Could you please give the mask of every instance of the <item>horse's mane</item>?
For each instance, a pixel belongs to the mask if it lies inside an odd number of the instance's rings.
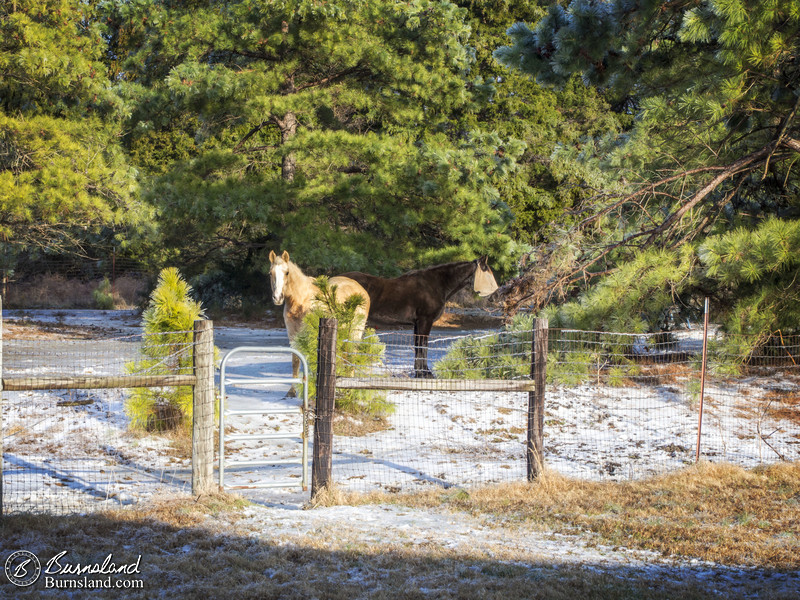
[[[448,270],[457,267],[463,266],[476,262],[474,261],[456,261],[448,263],[436,265],[409,271],[398,277],[412,276],[423,273],[428,273],[441,270]]]
[[[290,272],[293,276],[300,277],[306,277],[306,276],[297,264],[290,260],[285,264],[287,264]]]
[[[297,264],[290,260],[284,263],[288,266],[288,273],[286,283],[286,289],[287,293],[308,293],[308,288],[314,284],[311,277],[305,275]]]

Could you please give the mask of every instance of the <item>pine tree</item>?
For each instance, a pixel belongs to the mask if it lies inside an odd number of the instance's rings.
[[[194,322],[204,316],[202,305],[191,297],[192,290],[176,268],[166,268],[160,273],[157,286],[151,294],[149,303],[142,315],[143,331],[142,360],[128,365],[128,371],[133,374],[161,375],[184,373],[193,367],[193,334]],[[190,427],[193,410],[193,388],[186,386],[163,388],[133,388],[124,408],[133,429],[163,431]]]
[[[120,103],[107,76],[104,61],[106,45],[96,15],[95,2],[77,2],[66,0],[18,0],[3,3],[0,9],[0,237],[18,252],[23,248],[73,249],[91,232],[136,221],[139,214],[135,196],[135,181],[119,143],[121,122],[116,119]]]
[[[745,334],[754,332],[763,336],[778,331],[790,332],[797,330],[800,323],[800,288],[796,284],[796,278],[800,270],[800,221],[771,217],[754,228],[738,228],[727,233],[709,237],[699,248],[698,253],[705,269],[706,276],[715,279],[723,289],[735,290],[734,302],[729,311],[728,328],[732,333]]]
[[[469,10],[470,22],[474,32],[470,42],[475,48],[476,60],[470,72],[496,88],[491,101],[463,114],[463,128],[493,131],[509,143],[524,143],[525,148],[514,172],[498,174],[495,183],[502,201],[508,204],[513,214],[512,231],[515,238],[526,244],[551,240],[552,234],[547,225],[591,193],[589,189],[578,187],[582,174],[575,164],[552,160],[552,155],[557,146],[579,146],[588,137],[619,131],[628,126],[631,117],[611,110],[602,93],[582,85],[579,77],[573,75],[560,90],[540,86],[521,71],[506,68],[492,56],[493,51],[509,39],[504,33],[516,20],[535,21],[543,17],[550,2],[531,2],[524,0],[462,0],[455,3]]]
[[[800,293],[797,263],[781,260],[772,250],[759,253],[757,240],[764,240],[763,249],[780,247],[780,233],[794,229],[800,212],[797,154],[800,150],[800,127],[795,120],[800,102],[800,71],[797,67],[800,46],[800,12],[792,0],[748,2],[725,0],[678,3],[576,0],[565,6],[556,3],[533,28],[519,22],[507,31],[514,44],[496,50],[497,59],[546,85],[563,86],[578,72],[586,84],[603,90],[619,108],[637,116],[634,128],[623,136],[596,137],[581,148],[562,148],[561,159],[585,164],[588,185],[599,192],[578,206],[579,221],[563,224],[557,243],[533,252],[528,272],[505,288],[508,309],[513,312],[523,301],[542,306],[550,300],[584,291],[583,305],[605,293],[609,307],[620,290],[611,278],[624,277],[637,303],[621,302],[619,312],[646,316],[647,328],[655,328],[662,319],[649,312],[648,272],[657,266],[647,259],[662,251],[662,264],[685,264],[681,256],[691,256],[689,272],[679,268],[662,282],[658,294],[670,293],[678,310],[697,310],[704,295],[712,296],[714,314],[732,330],[764,336],[779,327],[800,328],[793,305]],[[780,297],[766,301],[778,289]]]
[[[133,99],[128,146],[150,165],[146,149],[152,140],[168,145],[158,155],[176,159],[162,176],[148,181],[147,197],[158,209],[165,243],[179,251],[185,263],[198,269],[235,264],[261,268],[268,248],[287,247],[306,264],[328,272],[354,269],[393,274],[416,266],[489,253],[500,270],[514,265],[507,228],[512,216],[498,193],[499,180],[512,171],[521,148],[490,132],[470,131],[457,125],[452,117],[487,100],[492,88],[470,74],[473,59],[466,11],[444,1],[416,0],[401,3],[367,0],[363,2],[295,0],[280,3],[251,0],[164,3],[147,0],[135,3],[115,3],[110,18],[116,56],[129,58],[118,61],[124,95]]]

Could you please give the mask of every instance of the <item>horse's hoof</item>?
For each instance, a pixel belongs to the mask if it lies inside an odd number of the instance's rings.
[[[284,397],[287,398],[295,398],[297,397],[297,393],[294,387],[291,387]]]

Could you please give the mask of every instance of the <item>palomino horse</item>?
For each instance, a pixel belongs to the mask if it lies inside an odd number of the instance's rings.
[[[288,252],[284,251],[279,257],[272,250],[269,256],[271,264],[270,275],[274,305],[284,305],[283,314],[290,344],[301,329],[305,316],[313,309],[319,305],[315,298],[319,291],[312,277],[304,275],[299,267],[291,261]],[[341,302],[353,295],[361,295],[365,302],[357,309],[352,337],[359,340],[363,334],[370,305],[369,295],[361,285],[352,279],[342,276],[336,276],[329,279],[331,287],[336,286],[336,299]],[[299,359],[293,356],[293,377],[297,378],[299,370]]]
[[[415,364],[414,368],[416,377],[433,377],[427,364],[428,339],[433,324],[441,315],[447,302],[454,294],[472,283],[474,290],[482,296],[488,296],[499,287],[488,264],[488,258],[484,256],[476,260],[444,264],[409,272],[398,277],[389,279],[358,272],[351,272],[341,275],[359,282],[369,295],[370,302],[369,323],[381,326],[414,325]]]

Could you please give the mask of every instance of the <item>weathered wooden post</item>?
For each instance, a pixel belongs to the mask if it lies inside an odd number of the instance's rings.
[[[312,481],[311,497],[313,498],[322,490],[331,484],[332,479],[333,420],[335,401],[336,371],[336,354],[337,320],[332,318],[321,318],[319,328],[317,373],[313,452]]]
[[[192,469],[192,494],[196,496],[211,493],[213,489],[213,442],[214,420],[214,357],[213,322],[209,320],[199,320],[194,322],[193,343],[193,371],[196,379],[193,389]]]
[[[527,462],[527,481],[534,481],[542,472],[544,460],[543,443],[544,411],[548,341],[548,323],[547,319],[536,318],[534,322],[531,367],[531,378],[534,383],[534,390],[529,392],[526,458]]]

